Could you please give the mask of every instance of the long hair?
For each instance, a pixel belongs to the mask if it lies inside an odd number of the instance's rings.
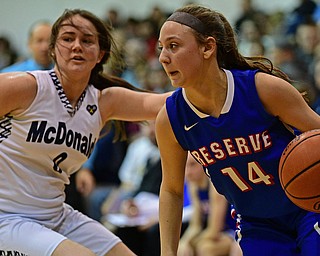
[[[194,30],[195,36],[199,43],[204,44],[208,36],[211,36],[215,38],[217,45],[217,59],[219,67],[227,69],[238,69],[243,70],[252,69],[258,69],[263,72],[279,77],[289,82],[291,82],[290,78],[285,73],[273,66],[273,63],[268,58],[260,56],[252,57],[243,57],[238,50],[235,33],[232,27],[223,14],[205,7],[193,4],[189,4],[176,10],[176,12],[186,12],[198,18],[203,23],[206,28],[205,35]]]
[[[72,26],[76,27],[76,25],[72,23],[72,17],[78,15],[86,19],[92,23],[96,29],[98,33],[98,38],[99,46],[101,51],[106,51],[100,62],[96,64],[92,71],[90,76],[89,83],[98,89],[102,90],[106,88],[115,86],[127,88],[133,90],[144,91],[140,89],[135,87],[121,78],[112,75],[104,74],[104,65],[109,61],[113,61],[112,66],[123,67],[123,62],[121,58],[121,55],[112,36],[112,28],[91,12],[85,10],[79,9],[66,9],[60,17],[56,21],[52,26],[52,30],[49,48],[50,54],[56,63],[55,55],[51,53],[53,53],[56,43],[59,32],[63,22],[67,20]],[[116,129],[116,139],[125,139],[126,137],[124,122],[125,121],[115,120],[110,121],[115,125]],[[108,126],[111,124],[107,124]]]

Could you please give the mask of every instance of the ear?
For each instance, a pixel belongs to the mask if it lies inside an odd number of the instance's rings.
[[[217,47],[215,38],[210,36],[209,38],[208,36],[206,43],[204,45],[204,52],[203,50],[204,58],[207,59],[208,59],[214,55],[216,55],[216,51]]]
[[[105,54],[105,51],[100,51],[98,58],[97,63],[99,63]]]

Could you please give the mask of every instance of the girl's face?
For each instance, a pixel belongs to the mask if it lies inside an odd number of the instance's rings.
[[[205,174],[201,165],[189,154],[188,153],[187,163],[186,161],[185,177],[187,181],[196,183],[197,184],[202,184],[203,181],[208,179],[207,175]]]
[[[56,62],[61,70],[73,72],[90,73],[95,66],[100,61],[104,54],[104,52],[100,50],[98,38],[98,33],[93,24],[88,20],[84,18],[79,15],[76,15],[70,19],[72,20],[67,20],[62,23],[59,32],[54,50],[56,58]]]
[[[172,85],[175,87],[185,87],[197,83],[201,77],[201,73],[203,61],[202,48],[197,42],[191,28],[176,22],[170,21],[165,22],[160,31],[159,44],[160,53],[159,60],[171,81]]]

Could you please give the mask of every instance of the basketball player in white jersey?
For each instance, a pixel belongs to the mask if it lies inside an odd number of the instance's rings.
[[[135,255],[118,238],[99,223],[74,210],[64,202],[65,197],[64,188],[69,182],[69,176],[78,170],[90,155],[97,140],[101,129],[109,120],[125,120],[132,121],[154,119],[168,95],[139,92],[127,89],[130,85],[118,78],[102,76],[103,64],[109,59],[113,43],[110,31],[96,16],[89,12],[78,10],[66,10],[53,26],[51,38],[50,52],[56,64],[53,70],[1,74],[0,79],[0,255],[52,256]]]

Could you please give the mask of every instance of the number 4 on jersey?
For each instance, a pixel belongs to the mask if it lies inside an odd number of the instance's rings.
[[[266,174],[259,164],[256,162],[249,162],[248,165],[248,177],[251,182],[255,184],[258,184],[263,183],[266,185],[274,185],[274,180],[273,182],[274,177],[271,175]],[[221,171],[224,175],[228,175],[239,188],[241,191],[245,192],[251,190],[252,190],[252,188],[248,182],[244,180],[236,169],[231,167],[228,167],[221,170]]]

